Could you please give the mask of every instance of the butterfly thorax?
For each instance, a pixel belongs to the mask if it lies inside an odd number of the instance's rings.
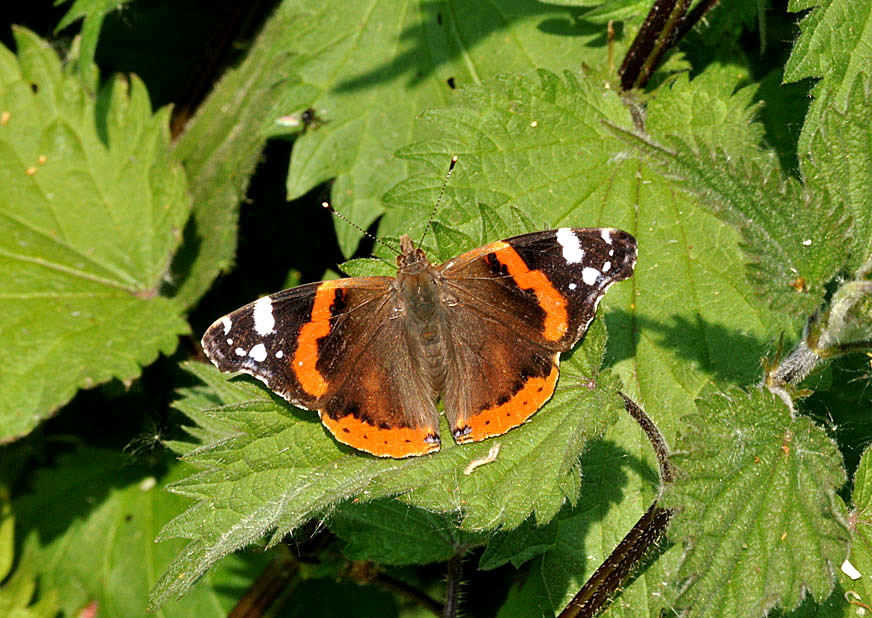
[[[440,393],[444,386],[448,367],[450,338],[447,329],[447,315],[444,304],[446,300],[440,295],[441,287],[438,283],[442,275],[429,261],[421,249],[413,247],[408,236],[403,236],[401,240],[402,253],[397,259],[398,264],[397,287],[404,324],[403,332],[413,358],[419,359],[419,369],[431,388],[434,397]]]

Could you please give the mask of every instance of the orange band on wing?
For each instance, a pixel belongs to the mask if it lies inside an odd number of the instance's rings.
[[[485,409],[466,420],[466,425],[470,428],[468,432],[455,438],[458,443],[463,443],[480,441],[490,437],[503,434],[511,429],[519,426],[529,419],[553,394],[559,372],[558,368],[555,363],[548,376],[529,378],[522,388],[514,394],[509,401],[491,408]]]
[[[355,448],[377,456],[399,458],[423,455],[439,449],[441,443],[432,428],[421,428],[415,429],[407,427],[390,429],[382,429],[349,415],[334,420],[324,412],[320,413],[322,423],[334,436],[339,441]]]
[[[297,341],[297,346],[292,363],[293,370],[303,390],[314,397],[321,397],[327,391],[327,383],[317,369],[316,365],[318,358],[318,340],[326,336],[330,331],[331,308],[334,302],[336,284],[332,281],[325,281],[317,288],[310,319],[300,330]]]
[[[544,274],[537,270],[531,270],[511,245],[500,241],[489,245],[494,249],[497,260],[507,268],[509,274],[520,288],[533,290],[537,297],[538,303],[545,313],[544,336],[550,341],[556,341],[562,338],[568,328],[568,316],[565,297],[558,292]]]

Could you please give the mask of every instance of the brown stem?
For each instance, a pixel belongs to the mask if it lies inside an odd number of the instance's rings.
[[[622,584],[648,550],[662,535],[668,526],[671,516],[671,511],[657,506],[656,500],[584,585],[561,613],[558,618],[586,618],[591,617],[604,608],[614,593]]]
[[[584,585],[561,613],[559,618],[585,618],[593,616],[604,607],[654,543],[659,540],[667,528],[672,515],[671,511],[658,506],[659,493],[657,498],[639,520]],[[656,455],[660,471],[661,483],[660,490],[674,479],[674,471],[668,458],[669,449],[664,437],[653,421],[639,406],[623,393],[619,393],[624,401],[625,409],[639,424],[651,443]]]
[[[443,618],[456,618],[459,599],[459,588],[462,575],[462,553],[456,553],[448,562],[446,590],[445,602],[442,613]]]
[[[689,0],[657,0],[652,7],[630,47],[619,70],[622,90],[628,90],[644,87],[665,53],[675,46],[706,13],[716,4],[718,0],[705,0],[688,13]]]
[[[292,582],[299,570],[299,563],[285,553],[276,557],[266,568],[249,588],[229,613],[227,618],[257,618],[264,615],[276,602],[279,598],[290,591]]]

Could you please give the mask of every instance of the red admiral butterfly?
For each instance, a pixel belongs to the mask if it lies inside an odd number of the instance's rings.
[[[442,401],[456,443],[474,442],[499,435],[526,422],[553,394],[558,376],[559,354],[573,347],[585,333],[608,286],[632,276],[637,254],[636,240],[625,231],[609,228],[564,228],[521,235],[475,249],[437,266],[430,263],[422,250],[403,235],[396,277],[359,277],[308,284],[266,296],[215,321],[201,340],[207,356],[220,370],[250,373],[297,407],[317,410],[325,427],[342,443],[378,456],[399,458],[426,454],[440,449],[438,398]]]

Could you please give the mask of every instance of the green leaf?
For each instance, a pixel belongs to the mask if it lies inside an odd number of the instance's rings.
[[[844,238],[849,232],[850,219],[846,217],[843,203],[823,188],[804,187],[793,178],[783,178],[774,160],[735,160],[730,154],[720,150],[709,150],[704,146],[695,149],[677,138],[671,139],[669,149],[625,133],[625,137],[662,162],[665,168],[678,176],[684,189],[698,195],[715,214],[736,226],[744,237],[743,249],[748,259],[747,276],[756,293],[767,301],[771,307],[801,321],[819,306],[826,292],[825,287],[845,264]]]
[[[517,528],[513,530],[495,534],[488,542],[478,566],[482,570],[494,569],[511,562],[516,569],[532,558],[547,551],[554,546],[557,538],[558,524],[557,520],[553,520],[547,524],[541,525],[529,518]]]
[[[381,259],[367,258],[350,259],[342,263],[340,267],[343,273],[355,277],[378,276],[390,276],[392,277],[396,275],[396,264],[391,264]]]
[[[759,147],[763,140],[763,126],[753,121],[760,114],[762,103],[754,99],[756,86],[747,83],[747,69],[732,63],[722,63],[714,62],[691,82],[688,73],[679,74],[673,83],[661,89],[646,107],[647,117],[645,128],[651,135],[667,135],[676,136],[688,141],[695,140],[702,143],[715,145],[734,156],[753,159],[762,156]]]
[[[848,269],[856,270],[872,256],[872,170],[872,74],[859,74],[849,93],[845,105],[831,104],[821,110],[820,123],[816,130],[810,131],[809,150],[800,159],[800,167],[804,180],[809,186],[825,188],[831,196],[837,196],[844,202],[852,220],[848,251],[843,247],[841,253],[847,260]]]
[[[593,6],[594,8],[584,14],[585,20],[598,24],[607,24],[609,20],[622,20],[632,23],[641,21],[651,8],[650,3],[643,0],[612,0],[608,1],[598,0],[564,0],[552,2],[548,1],[553,4],[581,6]]]
[[[845,590],[852,591],[844,597],[850,602],[855,601],[869,605],[872,600],[872,580],[869,576],[872,572],[872,448],[867,448],[863,453],[854,477],[854,486],[852,495],[853,509],[850,519],[853,525],[854,540],[851,546],[851,551],[846,563],[841,564],[840,575],[840,583]]]
[[[15,545],[15,518],[6,486],[0,486],[0,583],[0,615],[16,618],[54,618],[59,610],[57,591],[42,585],[38,600],[31,604],[38,586],[33,574],[33,565],[25,561],[20,561],[15,571],[9,576],[13,564]]]
[[[0,583],[4,580],[12,569],[14,557],[14,517],[9,499],[9,493],[5,485],[0,485]]]
[[[218,275],[230,269],[235,255],[239,209],[267,138],[275,129],[281,114],[301,106],[312,90],[300,84],[292,69],[299,60],[288,48],[288,35],[301,27],[300,18],[281,8],[269,19],[258,35],[241,65],[226,73],[189,123],[176,144],[174,154],[187,171],[194,201],[193,217],[185,231],[184,242],[172,267],[173,295],[186,307],[193,305],[209,288]]]
[[[224,403],[239,403],[246,400],[248,393],[232,386],[201,363],[188,362],[181,365],[189,372],[203,382],[203,386],[179,389],[178,394],[182,397],[173,405],[194,423],[182,427],[195,441],[167,441],[166,445],[177,453],[186,454],[198,446],[214,443],[237,434],[235,429],[225,421],[208,414],[209,410],[220,406]]]
[[[479,88],[467,87],[459,104],[423,115],[439,129],[439,137],[402,148],[398,155],[427,164],[428,173],[414,176],[391,189],[383,198],[390,207],[383,219],[382,229],[407,231],[417,238],[430,213],[451,155],[460,155],[436,218],[475,239],[480,233],[479,205],[483,205],[524,232],[558,225],[622,227],[637,237],[640,253],[631,295],[627,286],[610,292],[604,299],[610,334],[609,349],[629,395],[656,403],[666,434],[711,376],[749,383],[759,375],[759,360],[772,333],[790,327],[790,317],[777,314],[755,299],[747,287],[739,234],[701,208],[695,197],[677,191],[676,180],[652,167],[604,124],[631,126],[631,116],[619,97],[593,80],[567,75],[564,81],[544,71],[538,83],[510,74]],[[717,138],[717,127],[726,116],[688,106],[680,92],[669,96],[676,105],[659,104],[658,115],[697,113],[687,124]],[[760,137],[759,129],[735,123],[732,128],[753,142]],[[702,80],[713,91],[706,101],[734,90]],[[719,106],[732,112],[741,108],[728,101]],[[676,83],[675,88],[693,88],[696,81]],[[658,120],[660,126],[671,127],[676,124]],[[723,79],[731,73],[717,69]],[[667,137],[652,133],[654,140]]]
[[[602,438],[591,441],[582,459],[583,481],[580,502],[572,508],[565,508],[552,523],[557,529],[551,545],[529,565],[529,575],[524,581],[510,590],[508,599],[497,615],[501,618],[523,618],[529,616],[551,617],[560,612],[596,569],[608,556],[654,500],[659,482],[656,462],[652,461],[650,444],[635,421],[627,414],[621,414],[616,424],[609,427]],[[636,576],[630,579],[610,608],[615,615],[638,616],[657,616],[667,606],[662,594],[663,582],[674,569],[677,557],[675,548],[642,566]],[[659,406],[651,408],[650,413],[662,417],[667,411]]]
[[[191,472],[183,465],[174,462],[166,475],[150,468],[121,453],[90,448],[81,448],[59,458],[56,467],[37,470],[33,482],[34,493],[17,499],[15,505],[27,557],[41,572],[41,582],[58,590],[65,613],[72,615],[89,600],[97,600],[101,614],[116,616],[144,616],[148,589],[182,545],[178,542],[155,545],[154,537],[160,523],[179,511],[185,501],[162,490],[164,484]],[[227,560],[182,601],[166,606],[157,616],[225,616],[270,557],[241,554]]]
[[[591,80],[567,76],[564,81],[544,72],[539,83],[511,75],[479,88],[467,87],[459,105],[426,113],[442,136],[401,149],[401,156],[424,163],[430,171],[395,186],[384,199],[393,206],[385,216],[382,228],[420,235],[444,179],[445,168],[452,154],[460,155],[437,218],[444,227],[477,239],[486,228],[502,229],[498,220],[509,221],[522,232],[553,225],[614,225],[630,230],[640,242],[639,268],[631,286],[619,286],[604,298],[605,318],[610,328],[609,359],[630,393],[640,393],[668,436],[710,377],[750,380],[756,376],[768,333],[786,325],[751,295],[746,286],[736,232],[705,212],[691,198],[675,190],[675,182],[649,167],[603,126],[603,121],[629,125],[629,113],[618,98]],[[654,495],[656,469],[647,439],[628,418],[607,453],[603,480],[592,488],[583,516],[566,525],[559,550],[543,555],[542,582],[525,587],[518,595],[541,593],[518,606],[560,608],[646,509]],[[486,515],[492,506],[527,504],[531,494],[513,495],[516,484],[485,484],[479,491],[458,495],[453,477],[449,483],[430,473],[418,480],[420,488],[400,499],[428,510],[444,511],[447,504],[464,505],[464,528],[490,528],[493,524],[471,525],[476,514]],[[649,597],[666,575],[657,564],[621,595],[627,604],[663,605]],[[556,503],[539,474],[555,464],[550,445],[524,465],[540,472],[517,484],[537,487],[537,500]],[[164,580],[173,583],[176,574],[196,572],[198,555],[208,558],[209,544],[191,545],[193,559],[184,562]],[[213,517],[212,511],[198,510],[184,517],[185,534],[196,538],[199,515]],[[220,474],[196,488],[200,499],[212,501]],[[485,455],[485,445],[465,446],[463,462]],[[294,434],[279,441],[303,449],[312,438]],[[493,471],[506,454],[502,449],[497,461],[476,471],[470,478]],[[361,474],[370,474],[381,462],[358,456],[369,464]],[[475,216],[482,204],[489,212],[489,222]],[[377,497],[381,479],[369,487],[368,497]],[[226,461],[235,444],[214,456]],[[307,475],[321,478],[331,470],[327,467]],[[283,479],[284,491],[300,482]],[[328,495],[318,500],[325,505],[338,499]],[[711,123],[722,122],[721,115],[708,114]],[[249,542],[246,537],[227,538],[234,543]],[[631,467],[618,466],[630,454]],[[754,128],[746,129],[748,136],[760,136]],[[702,116],[694,125],[706,129]],[[313,435],[325,435],[315,424]],[[155,599],[167,593],[158,588]]]
[[[691,615],[720,616],[760,616],[778,605],[788,611],[797,607],[806,593],[820,603],[833,591],[835,572],[847,555],[850,539],[844,505],[836,493],[846,479],[841,457],[833,440],[807,417],[792,418],[787,406],[768,390],[756,389],[746,393],[735,389],[698,400],[697,413],[686,418],[689,427],[676,446],[673,459],[680,475],[664,496],[664,506],[676,509],[669,537],[683,544],[685,552],[678,573],[673,579],[675,610],[688,609]]]
[[[140,366],[174,350],[178,335],[189,330],[176,303],[157,295],[189,208],[183,172],[168,160],[167,109],[152,115],[144,86],[137,80],[112,80],[94,104],[73,76],[65,75],[53,50],[30,32],[15,30],[18,57],[0,46],[0,245],[0,345],[11,360],[0,369],[0,437],[7,439],[22,435],[71,398],[77,389],[116,378],[127,381],[139,376]]]
[[[76,21],[83,18],[83,22],[80,35],[81,39],[80,50],[77,62],[82,81],[86,84],[94,83],[97,77],[97,72],[94,60],[101,28],[105,17],[109,12],[122,10],[120,9],[131,0],[73,0],[72,4],[55,28],[55,33],[60,32]],[[55,0],[54,6],[59,6],[70,0]]]
[[[399,565],[423,564],[445,561],[471,547],[482,544],[486,537],[480,534],[465,532],[457,528],[457,521],[455,517],[427,511],[387,499],[358,504],[347,502],[339,505],[330,514],[327,527],[344,541],[343,553],[351,560],[369,560],[380,564]]]
[[[799,140],[798,152],[805,152],[809,150],[812,135],[818,130],[823,112],[833,106],[844,110],[858,74],[867,73],[872,65],[872,0],[791,0],[788,4],[788,10],[795,12],[812,9],[800,22],[800,34],[784,70],[784,82],[790,82],[808,78],[821,78],[812,91],[815,98],[809,110]]]
[[[436,253],[441,261],[446,261],[468,249],[475,244],[469,236],[460,231],[444,225],[435,220],[431,225],[437,245],[437,249]]]
[[[622,101],[595,80],[571,76],[561,79],[545,72],[537,82],[511,74],[480,87],[466,87],[457,105],[426,113],[438,137],[403,148],[399,153],[426,171],[390,189],[383,229],[419,237],[432,210],[452,154],[460,155],[436,218],[442,226],[475,239],[508,226],[515,233],[556,225],[621,227],[636,235],[641,252],[634,281],[614,287],[605,297],[603,317],[609,328],[607,363],[628,393],[647,408],[670,440],[701,389],[713,378],[747,383],[759,379],[759,360],[772,334],[790,326],[789,321],[755,299],[746,282],[739,234],[697,203],[605,127],[604,122],[626,126],[632,121]],[[565,496],[577,497],[577,476],[562,485],[556,473],[574,450],[563,446],[578,422],[600,422],[594,417],[583,419],[586,403],[576,403],[573,416],[563,417],[549,405],[529,424],[504,436],[526,440],[535,422],[563,422],[553,435],[559,445],[534,437],[529,444],[542,447],[507,451],[504,440],[497,460],[464,477],[465,464],[488,453],[488,442],[455,448],[449,443],[431,461],[452,473],[417,472],[420,462],[384,462],[338,447],[339,459],[320,450],[332,440],[309,413],[293,414],[265,392],[248,404],[223,408],[221,414],[243,433],[220,447],[192,452],[206,471],[178,489],[203,502],[167,526],[165,534],[194,539],[187,552],[154,591],[154,606],[189,585],[177,576],[194,578],[217,557],[274,530],[274,541],[308,516],[326,517],[335,503],[353,495],[368,499],[401,494],[400,501],[434,512],[462,510],[464,530],[490,530],[500,522],[488,518],[505,506],[503,526],[508,529],[523,523],[534,509],[536,523],[549,522]],[[630,419],[622,416],[617,429],[610,429],[600,481],[588,471],[598,458],[584,459],[583,512],[568,525],[556,552],[543,554],[542,582],[522,589],[540,592],[528,607],[560,608],[649,506],[657,487],[656,464],[646,437]],[[621,593],[622,605],[662,608],[662,596],[652,597],[667,576],[661,559]],[[712,135],[723,116],[702,111],[693,125]],[[562,379],[573,377],[579,386],[590,372],[563,362]],[[735,123],[735,129],[756,140],[760,130]],[[593,340],[594,329],[573,357],[577,359]],[[300,509],[279,519],[278,509]],[[741,109],[727,101],[725,109]],[[255,472],[247,461],[258,461]]]
[[[372,458],[334,441],[311,412],[297,411],[259,385],[254,391],[249,380],[227,382],[237,390],[234,398],[248,393],[248,401],[230,404],[210,412],[236,427],[238,435],[188,453],[186,460],[204,471],[172,485],[171,490],[199,501],[164,527],[160,538],[181,537],[192,540],[155,587],[149,605],[156,609],[172,596],[182,594],[219,558],[268,534],[272,545],[312,516],[329,511],[332,504],[349,499],[371,500],[400,494],[403,502],[432,512],[457,512],[462,530],[479,531],[516,527],[533,513],[538,523],[550,520],[564,502],[578,499],[578,457],[586,439],[602,431],[618,404],[613,382],[598,372],[606,335],[601,321],[596,321],[582,344],[564,364],[557,394],[528,424],[494,440],[460,447],[448,442],[433,456],[397,460]],[[502,444],[497,459],[467,475],[462,473],[471,460],[484,457],[494,442]],[[598,388],[589,389],[591,378]]]
[[[297,69],[304,83],[319,90],[309,103],[325,121],[317,130],[308,131],[295,142],[288,178],[288,198],[300,196],[333,177],[332,202],[337,209],[365,229],[381,214],[383,207],[379,199],[384,190],[410,175],[411,164],[391,158],[388,154],[408,143],[434,136],[432,128],[415,120],[423,110],[450,102],[458,96],[454,89],[479,84],[503,71],[530,72],[542,65],[558,69],[578,66],[582,61],[594,66],[605,62],[607,50],[595,41],[602,36],[602,29],[573,30],[574,37],[564,36],[565,24],[573,24],[576,10],[515,0],[494,5],[462,3],[448,7],[426,2],[405,3],[400,0],[373,0],[351,3],[333,0],[315,5],[299,0],[291,4],[306,15],[290,35],[293,49],[306,56]],[[338,224],[336,231],[343,253],[352,254],[361,234],[348,225]],[[618,54],[625,43],[617,41]],[[559,23],[557,31],[546,26]],[[317,55],[307,56],[313,50],[320,50]]]
[[[424,113],[423,117],[438,127],[448,137],[413,144],[398,150],[398,156],[427,163],[431,170],[443,170],[453,153],[458,155],[458,163],[446,188],[443,204],[437,213],[437,220],[447,227],[474,237],[478,237],[481,223],[477,213],[481,203],[506,218],[514,207],[536,226],[532,229],[568,224],[576,226],[597,223],[620,225],[620,219],[612,209],[603,206],[597,194],[612,173],[607,164],[610,155],[617,155],[617,142],[603,143],[606,134],[600,123],[603,118],[629,123],[629,114],[617,96],[602,93],[594,82],[567,74],[566,82],[542,70],[537,84],[521,76],[505,75],[485,87],[463,89],[463,104]],[[390,231],[406,228],[413,237],[418,237],[443,182],[432,173],[425,176],[414,176],[391,189],[382,199],[390,207],[383,220],[383,227]]]

